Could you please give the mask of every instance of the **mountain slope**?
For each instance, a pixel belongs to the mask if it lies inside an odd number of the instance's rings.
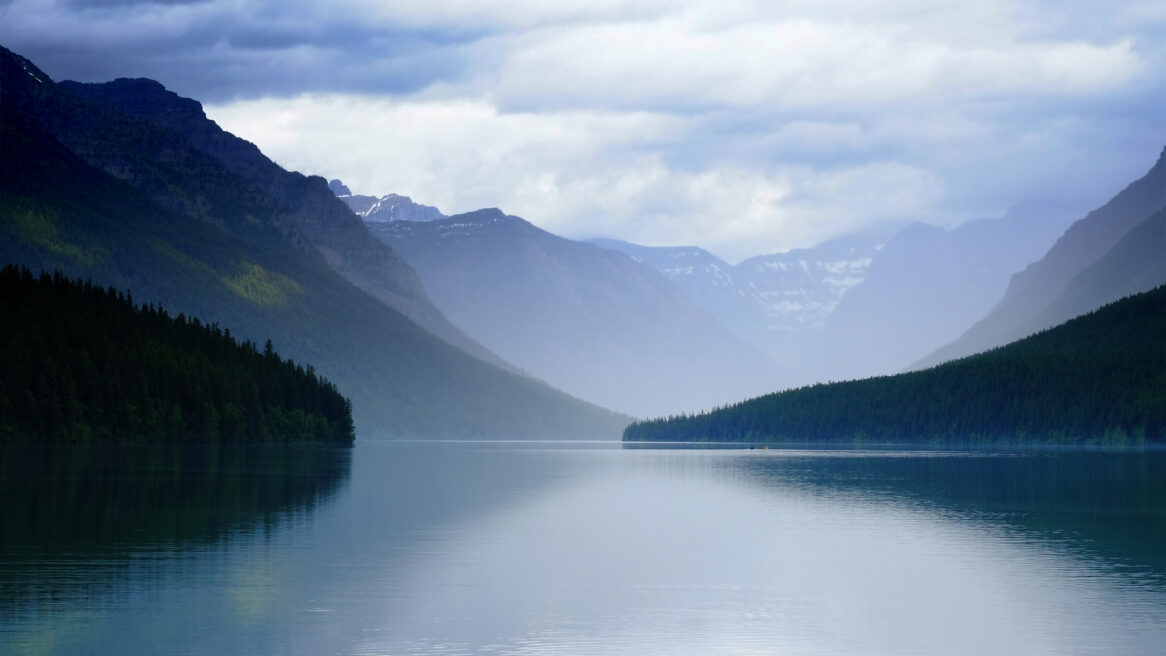
[[[1073,224],[1042,258],[1014,276],[1003,297],[989,313],[955,341],[931,354],[915,365],[921,367],[960,357],[1014,340],[1050,325],[1036,320],[1048,306],[1076,276],[1097,261],[1137,225],[1166,206],[1166,148],[1158,161],[1144,177],[1130,184],[1105,205]],[[1115,298],[1093,297],[1083,304],[1092,309]]]
[[[308,177],[282,169],[252,144],[224,131],[206,117],[199,102],[178,96],[155,81],[144,79],[119,79],[108,83],[84,84],[66,81],[57,85],[66,93],[163,128],[155,135],[161,142],[151,150],[152,161],[105,165],[98,159],[89,162],[121,176],[131,175],[131,183],[142,189],[157,184],[149,179],[160,174],[155,163],[158,158],[173,157],[182,162],[200,154],[210,158],[242,180],[251,199],[247,220],[257,220],[278,226],[285,236],[322,255],[331,267],[348,280],[398,310],[429,331],[473,355],[499,366],[507,366],[448,322],[425,295],[417,275],[401,258],[369,235],[362,222],[345,207],[319,177]],[[73,130],[66,122],[54,133],[68,145],[84,145],[92,138],[93,130]],[[188,179],[172,178],[166,180],[165,196],[172,195],[177,188],[193,196],[203,190],[191,188]],[[194,151],[184,156],[179,154],[183,148]],[[239,205],[240,197],[226,201]]]
[[[867,269],[885,237],[873,233],[834,239],[811,248],[753,257],[733,266],[698,247],[649,247],[608,239],[595,239],[591,243],[626,254],[653,267],[681,289],[700,307],[714,316],[734,334],[779,362],[786,374],[786,382],[817,380],[823,375],[820,332],[828,315],[834,310],[842,296],[862,282]]]
[[[427,222],[393,221],[368,225],[418,270],[434,302],[459,326],[506,359],[558,387],[586,399],[633,414],[666,413],[711,406],[737,397],[743,390],[766,391],[779,387],[777,369],[761,353],[739,341],[653,269],[595,245],[560,238],[494,208]]]
[[[338,275],[287,215],[272,211],[280,202],[162,127],[89,102],[60,89],[29,62],[3,50],[0,54],[0,85],[4,92],[0,115],[0,260],[92,279],[95,284],[131,290],[138,302],[149,301],[230,328],[236,336],[262,344],[270,336],[279,351],[302,363],[311,363],[351,399],[360,437],[554,438],[611,436],[625,419],[569,397],[528,378],[505,372],[453,347]],[[60,128],[84,159],[51,134]]]
[[[636,423],[625,429],[625,440],[844,443],[848,442],[969,444],[1017,441],[1088,443],[1166,442],[1166,326],[1166,290],[1165,286],[1111,304],[1097,311],[998,349],[919,372],[802,388],[746,401],[714,412],[691,417]]]
[[[766,301],[751,287],[739,279],[737,268],[700,247],[649,247],[612,239],[593,239],[588,242],[606,249],[624,253],[636,261],[649,265],[683,291],[699,307],[712,315],[742,339],[752,341],[753,333],[762,329]],[[739,327],[748,329],[739,332]]]
[[[873,232],[834,239],[811,248],[754,257],[733,266],[698,248],[651,248],[607,240],[594,241],[650,264],[684,290],[700,306],[714,315],[737,335],[774,357],[797,383],[848,379],[897,371],[923,355],[952,340],[988,311],[1004,290],[1012,273],[1040,256],[1068,224],[1055,210],[1052,217],[1036,219],[1016,211],[1001,219],[969,221],[950,230],[915,222],[891,234]]]
[[[1133,229],[1107,253],[1068,283],[1063,291],[1046,306],[1025,328],[1032,333],[1047,325],[1055,325],[1095,309],[1099,299],[1109,301],[1149,290],[1166,283],[1166,209],[1162,209]]]
[[[1011,274],[1040,257],[1063,231],[1066,221],[1054,219],[1001,218],[969,221],[948,230],[915,222],[893,235],[873,259],[863,281],[840,299],[836,309],[826,318],[823,334],[822,368],[830,374],[824,380],[850,379],[900,371],[914,361],[954,339],[988,311],[1004,291]]]

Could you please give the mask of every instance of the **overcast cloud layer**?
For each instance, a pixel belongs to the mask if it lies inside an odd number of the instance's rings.
[[[567,237],[611,236],[649,244],[698,244],[731,259],[794,248],[885,221],[922,220],[949,225],[965,219],[998,215],[1015,203],[1031,200],[1069,202],[1083,214],[1151,167],[1166,141],[1166,2],[1140,2],[867,0],[762,2],[674,0],[426,0],[422,2],[259,0],[0,0],[0,42],[37,63],[56,80],[104,81],[118,77],[150,77],[200,102],[223,127],[253,142],[287,168],[343,179],[358,194],[402,193],[451,213],[494,205]]]

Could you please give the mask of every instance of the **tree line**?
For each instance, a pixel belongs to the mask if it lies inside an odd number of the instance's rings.
[[[251,341],[238,342],[227,329],[180,314],[172,318],[162,307],[149,303],[136,305],[131,294],[67,278],[60,273],[34,275],[28,268],[9,265],[0,270],[0,443],[87,443],[106,442],[169,443],[318,442],[351,444],[355,438],[350,403],[333,384],[317,375],[313,369],[279,357],[269,339],[261,350]]]
[[[1105,444],[1119,445],[1166,441],[1166,286],[1124,299],[1082,317],[1009,345],[923,371],[852,381],[814,385],[764,396],[701,414],[676,416],[634,423],[624,431],[625,441],[697,441],[767,443],[925,443],[941,445],[972,445],[1010,443]]]

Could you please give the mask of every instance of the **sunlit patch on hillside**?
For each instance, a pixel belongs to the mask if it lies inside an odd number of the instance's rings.
[[[300,285],[290,278],[282,274],[268,271],[256,263],[248,263],[243,265],[240,272],[234,276],[223,278],[224,284],[236,294],[256,304],[267,306],[288,307],[293,296],[303,295],[304,291]]]
[[[108,251],[96,245],[82,246],[67,241],[61,238],[57,225],[57,217],[55,212],[35,210],[25,211],[16,210],[11,212],[4,212],[0,217],[0,221],[11,225],[17,235],[23,237],[33,244],[45,248],[56,255],[67,258],[80,265],[91,266],[108,255]]]

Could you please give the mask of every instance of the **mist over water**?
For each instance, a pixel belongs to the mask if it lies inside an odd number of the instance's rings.
[[[197,512],[126,522],[114,531],[53,538],[33,530],[33,517],[7,518],[0,563],[6,610],[0,622],[0,653],[503,654],[1146,654],[1166,645],[1166,453],[1099,453],[985,454],[902,452],[621,449],[616,445],[360,443],[350,463],[326,463],[321,483],[305,484],[306,451],[301,466],[277,465],[258,478],[275,482],[290,471],[289,495],[243,504],[234,520],[213,530],[183,528]],[[79,500],[37,493],[39,516],[57,516]],[[48,466],[42,461],[19,477],[28,489],[61,489],[40,476]],[[133,463],[116,469],[124,481],[160,468]]]

